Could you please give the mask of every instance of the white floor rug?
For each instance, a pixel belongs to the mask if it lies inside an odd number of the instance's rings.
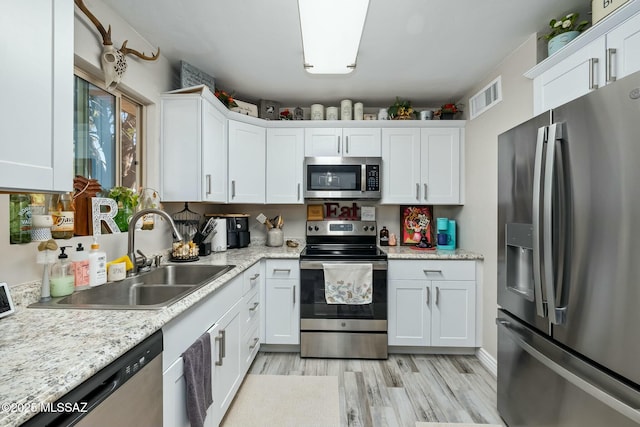
[[[282,427],[286,426],[297,427],[336,427],[340,426],[339,417],[339,403],[338,378],[334,376],[297,376],[275,375],[253,375],[249,374],[245,379],[226,416],[221,425],[225,427]]]
[[[449,423],[427,422],[416,422],[416,427],[501,427],[500,425],[492,424],[486,424],[464,423]]]

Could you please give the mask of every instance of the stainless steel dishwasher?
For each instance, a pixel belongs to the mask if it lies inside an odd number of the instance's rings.
[[[26,422],[23,426],[74,426],[109,427],[118,426],[155,427],[162,426],[162,350],[163,346],[162,331],[161,329],[51,405],[52,410],[41,412]]]

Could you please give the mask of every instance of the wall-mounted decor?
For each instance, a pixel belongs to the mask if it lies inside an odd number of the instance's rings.
[[[400,208],[400,244],[406,246],[411,246],[420,243],[423,232],[427,240],[432,246],[436,246],[435,241],[435,223],[433,217],[433,206],[429,205],[419,206],[410,206],[402,205]]]

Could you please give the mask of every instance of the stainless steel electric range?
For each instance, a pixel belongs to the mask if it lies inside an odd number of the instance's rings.
[[[324,221],[308,221],[306,233],[307,244],[300,256],[301,281],[300,336],[302,357],[386,359],[388,355],[387,346],[387,255],[376,246],[378,228],[374,221],[326,220]],[[329,268],[368,268],[369,264],[372,274],[370,299],[356,303],[330,303],[327,298],[325,272]]]

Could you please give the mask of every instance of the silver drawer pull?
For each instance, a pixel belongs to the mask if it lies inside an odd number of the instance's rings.
[[[254,307],[249,308],[249,311],[255,311],[259,305],[259,302],[255,302],[253,306]]]
[[[252,349],[256,347],[259,341],[259,337],[258,339],[257,337],[253,339],[253,344],[248,347],[251,349]]]
[[[273,274],[280,273],[284,273],[289,274],[291,273],[291,269],[287,269],[275,268],[273,270]]]
[[[428,274],[433,273],[442,274],[442,270],[434,270],[424,269],[423,272],[424,274]]]
[[[261,274],[257,273],[249,279],[252,281],[253,281],[257,279],[260,275]]]

